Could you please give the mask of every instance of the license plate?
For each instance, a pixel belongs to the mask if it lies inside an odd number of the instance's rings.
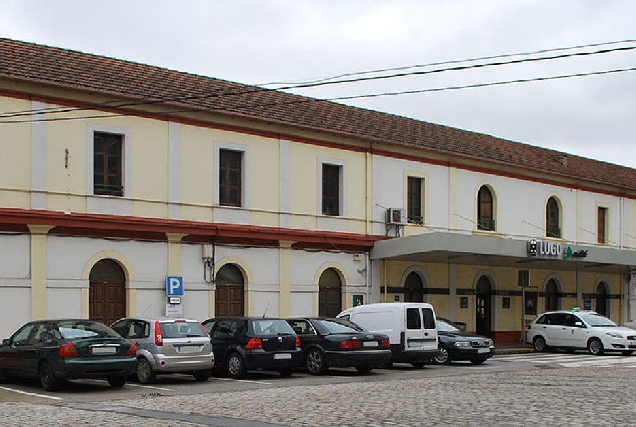
[[[279,359],[291,359],[292,357],[293,356],[289,353],[277,353],[275,354],[274,354],[273,358],[278,360]]]
[[[418,348],[424,347],[423,346],[423,342],[421,341],[409,341],[408,344],[409,347]]]
[[[378,342],[374,341],[370,341],[368,342],[363,342],[363,347],[377,347],[379,346]]]
[[[180,347],[176,347],[177,353],[185,354],[198,353],[200,350],[200,346],[178,346]]]
[[[488,348],[479,348],[478,351],[478,353],[489,353],[490,351],[490,349]]]
[[[98,355],[109,354],[114,354],[118,351],[116,347],[92,347],[91,350],[92,354]]]

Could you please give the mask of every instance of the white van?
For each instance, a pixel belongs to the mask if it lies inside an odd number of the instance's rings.
[[[348,319],[368,330],[377,333],[383,333],[389,336],[392,354],[392,362],[401,362],[410,363],[415,367],[421,367],[430,362],[438,355],[438,341],[435,316],[433,305],[426,303],[399,303],[376,303],[361,305],[344,310],[336,317]]]

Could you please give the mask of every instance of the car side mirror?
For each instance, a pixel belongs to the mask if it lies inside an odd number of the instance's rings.
[[[10,339],[3,339],[2,341],[2,345],[5,346],[10,346],[11,342],[10,344]]]
[[[575,326],[579,327],[584,328],[584,326],[582,322],[580,321],[576,321],[575,324]]]

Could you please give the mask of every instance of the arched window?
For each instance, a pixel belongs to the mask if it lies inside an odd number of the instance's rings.
[[[245,314],[244,310],[244,278],[240,269],[235,264],[224,264],[218,271],[216,275],[215,310],[215,316],[241,316]]]
[[[416,272],[411,272],[406,278],[404,285],[405,288],[404,292],[405,292],[404,302],[424,302],[424,288],[422,280],[420,276]]]
[[[102,259],[94,265],[89,274],[89,318],[109,325],[126,315],[126,279],[124,271],[118,263],[111,259]]]
[[[492,193],[488,187],[484,185],[479,189],[478,196],[478,229],[482,230],[495,231],[495,224]]]
[[[547,202],[546,207],[546,236],[560,238],[561,236],[560,217],[559,206],[557,201],[555,197],[550,197]]]
[[[546,285],[545,298],[545,305],[546,311],[551,311],[560,309],[560,303],[558,289],[558,285],[554,279],[550,279]]]
[[[324,317],[335,317],[342,311],[341,298],[341,287],[342,285],[340,276],[336,270],[332,268],[327,268],[322,274],[319,280],[319,316]]]
[[[608,294],[609,294],[606,283],[601,282],[597,285],[596,294],[596,302],[595,311],[600,314],[607,316],[609,315]]]

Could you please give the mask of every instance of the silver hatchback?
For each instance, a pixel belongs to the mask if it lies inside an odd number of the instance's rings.
[[[120,319],[110,326],[121,335],[134,341],[137,346],[137,358],[136,375],[139,382],[144,384],[152,382],[158,374],[183,373],[192,374],[197,381],[205,381],[210,377],[214,362],[214,355],[209,334],[197,320],[189,319],[136,317]]]

